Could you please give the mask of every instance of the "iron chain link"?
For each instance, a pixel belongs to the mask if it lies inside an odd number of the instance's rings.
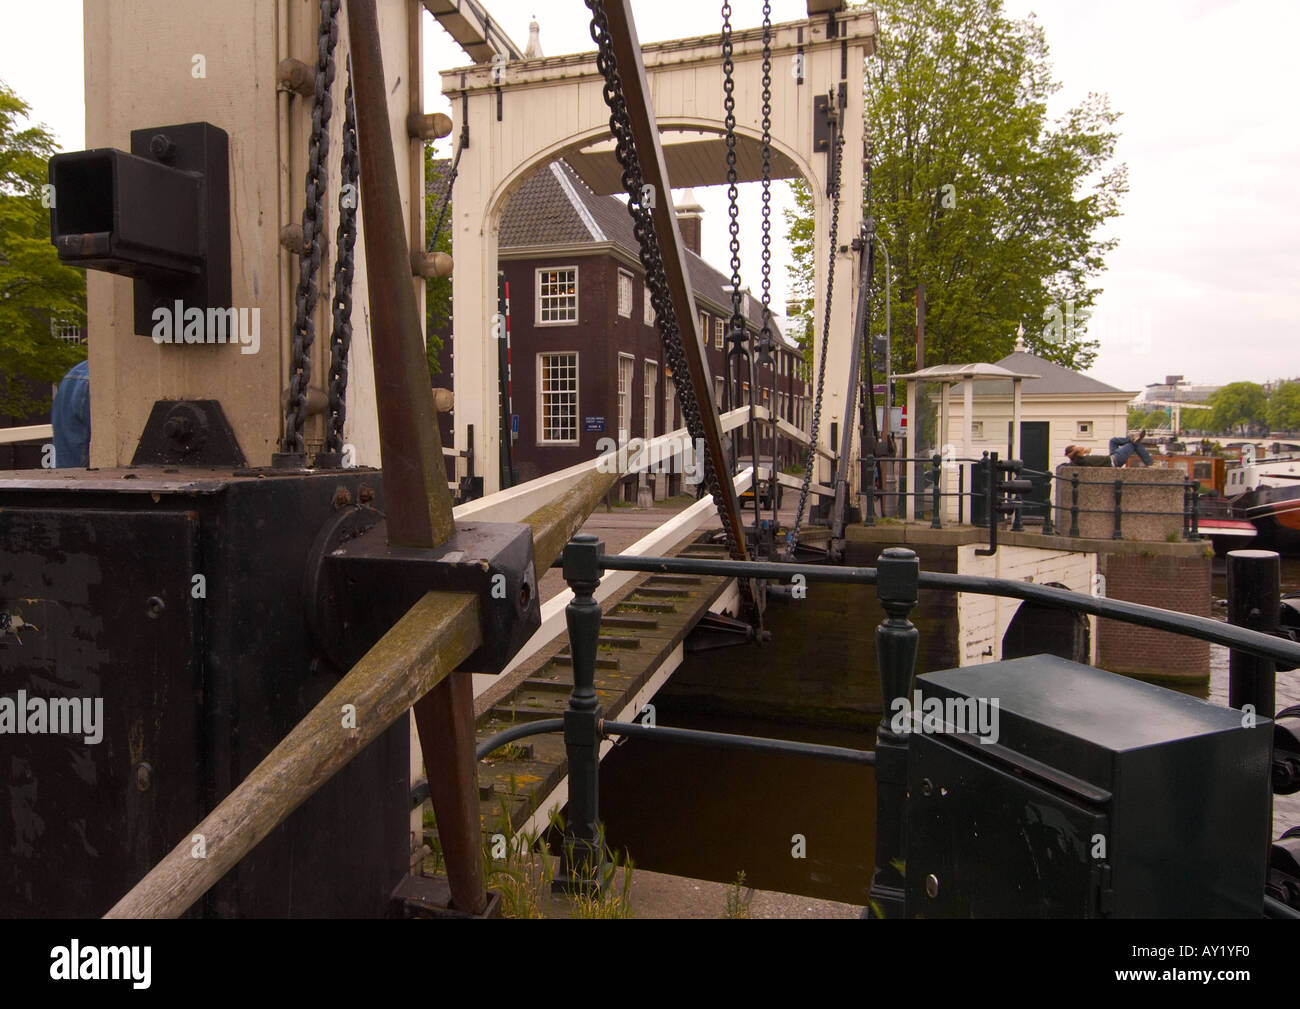
[[[603,0],[584,0],[592,15],[590,34],[597,46],[597,67],[604,80],[603,95],[610,112],[610,130],[616,144],[615,153],[622,170],[622,183],[628,195],[628,209],[634,223],[634,230],[666,361],[674,374],[683,378],[676,386],[684,423],[695,444],[704,446],[704,480],[718,510],[728,552],[732,556],[738,555],[738,548],[726,513],[720,475],[725,468],[725,460],[713,460],[704,437],[704,421],[692,384],[679,321],[676,316],[650,207],[644,189],[643,176],[631,131],[631,122],[615,57]],[[658,196],[670,200],[670,193]]]
[[[346,394],[348,379],[348,359],[352,334],[351,320],[357,209],[359,198],[359,159],[354,98],[350,69],[344,97],[345,111],[342,139],[339,206],[339,222],[336,232],[337,256],[335,266],[332,303],[333,313],[330,368],[328,386],[328,427],[324,448],[329,452],[342,452],[346,412]]]
[[[321,0],[317,45],[317,59],[312,110],[312,126],[308,149],[308,168],[302,226],[303,249],[299,257],[299,277],[295,301],[295,317],[291,351],[289,391],[282,444],[283,452],[305,452],[303,433],[305,424],[307,392],[311,372],[310,351],[315,338],[314,313],[318,298],[316,279],[321,260],[320,236],[324,217],[323,203],[327,180],[327,162],[332,101],[330,91],[335,75],[334,52],[338,36],[337,18],[341,0]]]

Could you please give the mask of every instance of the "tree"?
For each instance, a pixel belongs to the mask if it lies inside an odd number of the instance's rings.
[[[1266,422],[1268,409],[1268,399],[1262,387],[1256,383],[1246,382],[1235,382],[1222,387],[1214,392],[1208,399],[1210,426],[1218,433],[1233,433],[1240,427],[1247,431]]]
[[[999,0],[880,0],[875,5],[881,25],[878,53],[868,64],[865,112],[873,149],[870,210],[892,259],[895,306],[911,305],[918,283],[927,291],[926,364],[994,360],[1011,351],[1021,321],[1030,351],[1071,368],[1087,368],[1097,346],[1084,335],[1088,310],[1101,290],[1091,284],[1117,240],[1097,237],[1101,228],[1119,213],[1120,196],[1128,189],[1125,165],[1111,165],[1118,118],[1103,95],[1093,94],[1054,123],[1047,118],[1046,101],[1055,90],[1044,33],[1032,20],[1009,21]],[[796,273],[793,296],[807,301],[813,283],[807,184],[794,183],[796,208],[786,214]],[[908,370],[914,365],[914,313],[894,312],[894,368]],[[872,331],[883,331],[883,312],[873,312]]]
[[[1273,390],[1268,401],[1267,417],[1270,431],[1293,433],[1300,430],[1300,381],[1293,380],[1281,383]]]
[[[19,126],[31,109],[15,92],[0,82],[0,412],[21,417],[47,410],[50,404],[50,393],[33,391],[32,382],[51,385],[87,353],[85,347],[66,343],[51,334],[51,321],[85,324],[85,272],[62,265],[51,242],[48,197],[42,205],[48,178],[47,161],[57,150],[53,135],[42,125]]]
[[[427,279],[426,284],[426,356],[431,377],[440,373],[439,354],[443,345],[439,332],[447,326],[451,319],[452,287],[452,276]],[[425,207],[426,233],[432,236],[441,208],[441,198],[431,191],[431,183],[444,177],[436,167],[433,142],[426,142],[424,150],[425,162]],[[452,251],[451,230],[451,210],[449,201],[446,219],[434,247],[434,251],[441,251],[450,255]]]

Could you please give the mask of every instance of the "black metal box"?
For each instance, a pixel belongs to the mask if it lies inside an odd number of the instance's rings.
[[[0,917],[101,916],[256,766],[338,680],[338,672],[316,658],[307,619],[303,579],[321,531],[364,500],[383,507],[380,473],[358,469],[317,473],[143,468],[127,470],[30,472],[0,479],[0,721],[19,698],[44,720],[0,727]],[[388,912],[388,896],[410,867],[409,729],[403,718],[369,745],[210,890],[192,913],[210,916],[378,916]],[[57,701],[61,728],[91,730],[50,732]],[[91,725],[72,726],[73,714],[89,714]]]
[[[1270,720],[1247,727],[1240,711],[1218,707],[1180,693],[1049,655],[929,673],[916,678],[909,747],[906,873],[909,917],[1188,917],[1261,915],[1270,833]]]

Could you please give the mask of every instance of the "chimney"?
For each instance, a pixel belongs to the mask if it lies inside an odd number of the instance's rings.
[[[535,18],[529,22],[529,36],[524,55],[524,59],[535,59],[542,58],[543,54],[541,49],[539,35],[539,25]]]
[[[675,201],[675,208],[680,232],[685,245],[698,256],[701,252],[702,206],[697,203],[692,188],[684,189],[681,199]]]

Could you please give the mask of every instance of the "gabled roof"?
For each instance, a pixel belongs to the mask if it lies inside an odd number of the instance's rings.
[[[626,205],[614,197],[594,194],[565,161],[559,159],[531,174],[510,199],[501,218],[498,241],[500,249],[611,244],[639,263],[639,248]],[[718,314],[730,312],[730,294],[722,289],[730,284],[730,279],[687,248],[685,254],[690,283],[698,301],[703,301]],[[757,330],[762,324],[762,311],[760,299],[751,294],[747,319]],[[775,339],[789,349],[795,349],[774,319],[772,325]]]
[[[1024,351],[1016,351],[995,363],[999,366],[1018,373],[1039,375],[1039,380],[1024,388],[1025,395],[1113,394],[1117,398],[1130,398],[1137,393],[1124,391]]]

